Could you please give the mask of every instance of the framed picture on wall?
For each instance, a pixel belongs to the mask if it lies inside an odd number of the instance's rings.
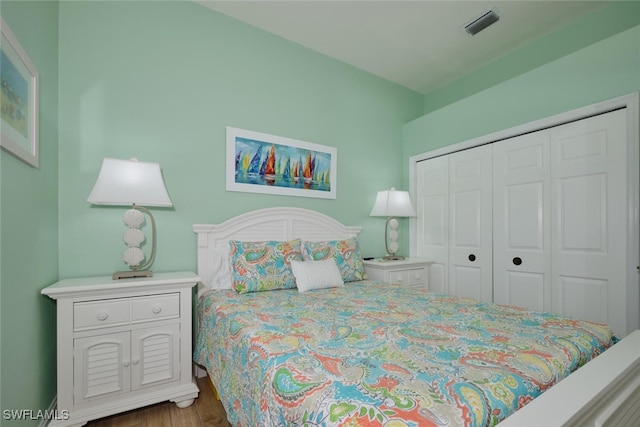
[[[231,127],[227,127],[226,134],[227,139],[226,152],[226,191],[236,191],[321,198],[336,199],[336,189],[337,149],[333,147]]]
[[[0,30],[1,34],[0,53],[0,117],[1,121],[0,146],[4,149],[35,168],[39,166],[38,115],[38,73],[35,67],[4,19],[0,17]]]

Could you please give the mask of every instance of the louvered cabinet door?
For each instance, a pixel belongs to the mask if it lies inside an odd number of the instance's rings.
[[[161,327],[132,331],[132,352],[131,356],[132,370],[132,390],[134,390],[180,379],[180,329],[178,323]]]
[[[95,398],[103,398],[109,396],[113,396],[130,391],[130,376],[129,372],[130,360],[130,332],[122,332],[81,338],[74,340],[74,404],[80,404]]]

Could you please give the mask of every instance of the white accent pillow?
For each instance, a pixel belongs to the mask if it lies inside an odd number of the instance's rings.
[[[232,278],[230,256],[228,242],[227,240],[217,242],[213,250],[212,251],[213,259],[211,267],[212,271],[212,277],[206,282],[198,286],[198,299],[207,291],[217,289],[232,289]]]
[[[341,287],[345,284],[334,259],[330,259],[315,261],[302,261],[292,260],[291,265],[294,276],[296,280],[298,291],[302,293],[307,291],[326,288]]]

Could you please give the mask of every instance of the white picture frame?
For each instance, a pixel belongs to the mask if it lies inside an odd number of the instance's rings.
[[[337,159],[337,148],[304,141],[231,127],[226,127],[226,191],[233,191],[332,199],[336,199]]]
[[[35,168],[39,167],[38,113],[39,107],[39,76],[37,70],[4,19],[0,16],[0,31],[1,35],[0,50],[0,118],[1,122],[0,147]]]

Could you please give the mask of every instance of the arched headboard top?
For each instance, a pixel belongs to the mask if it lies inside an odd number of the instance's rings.
[[[324,214],[309,209],[288,207],[279,207],[261,209],[245,213],[229,219],[219,224],[193,224],[193,230],[197,235],[197,269],[205,287],[224,288],[228,286],[215,283],[219,274],[229,267],[225,264],[229,240],[253,241],[276,240],[284,241],[298,238],[304,241],[314,241],[335,240],[353,237],[357,237],[361,230],[360,226],[347,226],[336,220]]]

